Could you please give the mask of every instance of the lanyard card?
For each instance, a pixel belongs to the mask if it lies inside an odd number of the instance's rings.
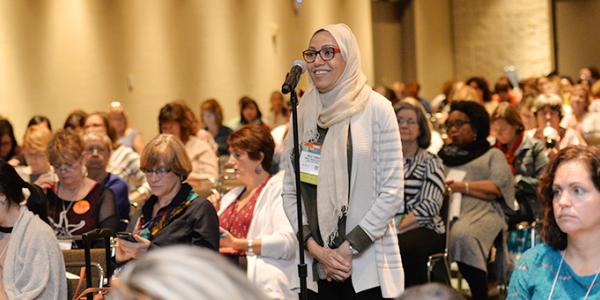
[[[302,147],[302,151],[300,157],[300,181],[308,184],[317,185],[318,179],[320,160],[321,146],[309,143],[304,143]]]

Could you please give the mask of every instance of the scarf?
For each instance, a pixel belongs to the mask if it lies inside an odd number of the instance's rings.
[[[477,140],[465,146],[461,147],[454,144],[450,144],[443,147],[438,154],[438,155],[442,160],[444,164],[451,167],[460,166],[465,164],[479,157],[487,152],[490,148],[490,144],[484,139]]]
[[[372,90],[367,84],[367,79],[360,68],[361,64],[358,44],[354,35],[348,26],[344,24],[326,25],[320,29],[329,32],[335,39],[340,49],[340,53],[346,64],[345,68],[341,76],[337,80],[332,90],[326,93],[320,93],[311,80],[308,90],[302,98],[298,111],[299,142],[314,142],[318,135],[317,126],[329,129],[322,146],[317,189],[317,213],[320,233],[326,247],[336,238],[338,231],[338,220],[344,216],[347,210],[349,195],[349,176],[347,151],[348,133],[351,117],[355,114],[364,110]],[[293,143],[293,135],[289,134],[286,140],[287,153],[292,157]]]
[[[160,232],[164,228],[170,224],[177,218],[184,213],[185,209],[195,200],[198,198],[197,193],[193,191],[191,186],[185,182],[175,197],[169,205],[159,210],[159,211],[154,218],[146,219],[147,216],[152,214],[141,213],[140,220],[137,231],[140,236],[152,241]],[[148,206],[144,205],[143,209],[151,209],[157,200],[157,196],[153,196],[146,202]]]
[[[521,133],[515,140],[513,144],[510,148],[506,145],[504,144],[500,144],[497,140],[494,146],[499,149],[504,153],[508,163],[511,168],[513,175],[516,173],[516,169],[514,165],[516,151],[518,149],[522,142],[524,137],[524,133]]]

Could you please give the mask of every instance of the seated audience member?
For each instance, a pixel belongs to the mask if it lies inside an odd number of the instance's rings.
[[[83,135],[84,150],[83,155],[85,166],[86,166],[89,178],[101,184],[112,191],[115,197],[117,213],[120,221],[119,231],[125,230],[129,218],[130,206],[128,195],[128,187],[126,182],[118,176],[106,171],[107,164],[111,153],[112,142],[108,136],[102,133],[89,132]]]
[[[48,143],[52,137],[52,133],[44,127],[29,127],[26,132],[23,139],[23,153],[27,166],[20,166],[16,169],[20,176],[26,181],[30,183],[34,183],[45,189],[48,188],[58,180],[55,173],[48,160],[47,151]]]
[[[51,132],[52,132],[52,128],[50,120],[45,116],[41,115],[35,115],[30,119],[28,123],[27,128],[36,127],[43,127],[47,129]]]
[[[524,126],[524,130],[527,131],[537,128],[537,122],[534,114],[532,111],[533,104],[536,96],[525,96],[521,101],[516,107],[517,110],[520,116]]]
[[[42,191],[20,178],[13,167],[4,161],[0,160],[0,279],[0,299],[67,299],[67,289],[64,262],[60,248],[51,228],[35,214],[46,215],[45,206],[47,200]],[[23,189],[29,190],[30,194],[24,206],[20,204],[25,200]]]
[[[227,127],[223,125],[223,114],[222,109],[219,103],[214,99],[210,99],[203,101],[200,107],[200,115],[202,123],[205,127],[204,129],[211,134],[218,145],[217,154],[219,156],[225,155],[229,155],[227,147],[227,140],[232,132],[231,128]]]
[[[444,163],[448,173],[455,169],[465,172],[463,180],[447,181],[448,188],[453,193],[462,193],[460,216],[451,226],[449,252],[450,260],[457,262],[460,271],[469,284],[474,299],[487,299],[488,286],[487,279],[487,267],[488,255],[496,237],[502,231],[508,229],[502,207],[512,210],[516,209],[513,176],[504,155],[500,150],[491,147],[487,140],[490,129],[489,117],[484,107],[479,103],[472,101],[452,101],[449,118],[446,122],[446,129],[451,143],[444,146],[438,154]]]
[[[491,123],[495,137],[495,147],[499,149],[503,152],[512,171],[514,178],[514,183],[516,198],[520,205],[519,214],[511,218],[512,222],[508,225],[513,225],[521,221],[526,221],[530,222],[543,220],[543,211],[541,206],[536,197],[536,190],[539,183],[540,176],[548,161],[545,151],[544,145],[538,140],[532,139],[524,134],[524,125],[516,109],[512,108],[508,102],[501,102],[491,116]]]
[[[129,199],[131,203],[138,203],[142,202],[150,196],[150,188],[143,173],[140,169],[140,162],[139,154],[135,152],[132,148],[117,143],[116,132],[106,112],[96,112],[89,115],[85,121],[85,132],[98,132],[106,135],[111,139],[112,145],[111,154],[106,168],[108,172],[121,177],[129,186]]]
[[[472,87],[476,92],[478,96],[478,100],[483,104],[489,114],[496,108],[497,102],[493,101],[492,97],[492,93],[489,87],[489,85],[486,79],[482,77],[471,77],[466,81],[466,85]],[[468,100],[466,99],[454,98],[460,100]]]
[[[236,129],[242,126],[250,124],[256,124],[265,127],[265,129],[270,130],[269,126],[262,121],[262,114],[255,100],[249,97],[245,96],[239,100],[240,116],[240,124]]]
[[[162,107],[158,117],[160,133],[164,133],[171,134],[182,142],[185,146],[186,152],[190,159],[192,166],[191,173],[186,177],[189,183],[196,187],[201,186],[201,187],[212,186],[212,181],[218,178],[218,160],[214,150],[205,142],[198,138],[195,134],[197,130],[197,126],[196,121],[188,111],[192,111],[186,105],[181,102],[171,102]]]
[[[288,123],[290,115],[290,112],[285,102],[285,97],[281,92],[277,91],[272,91],[270,98],[270,104],[271,104],[269,117],[268,120],[270,128],[274,128]]]
[[[128,231],[132,232],[136,242],[128,241],[118,238],[117,245],[116,259],[119,264],[139,257],[144,253],[150,250],[170,245],[179,244],[195,245],[217,251],[219,244],[218,216],[211,203],[199,197],[189,184],[185,182],[192,170],[191,163],[180,140],[173,135],[161,134],[150,141],[144,149],[141,159],[141,166],[148,180],[153,194],[131,220]]]
[[[424,113],[425,123],[428,127],[429,133],[430,138],[429,145],[426,150],[433,154],[437,154],[444,144],[442,137],[439,132],[438,132],[433,129],[433,125],[427,118],[426,112],[424,108],[417,99],[410,97],[406,97],[395,107],[397,113],[400,103],[407,103],[419,109]]]
[[[108,115],[111,122],[115,129],[116,136],[115,136],[117,143],[133,149],[138,153],[143,152],[144,144],[141,133],[136,129],[129,126],[128,120],[125,111],[124,106],[118,101],[113,101],[110,106]]]
[[[440,216],[440,209],[444,200],[445,184],[444,186],[445,177],[443,163],[436,155],[432,154],[426,150],[430,145],[431,130],[422,108],[413,104],[408,103],[405,98],[399,105],[396,112],[400,133],[404,163],[404,209],[402,217],[397,225],[398,237],[405,275],[405,287],[427,283],[427,263],[429,255],[443,251],[445,242],[445,222]]]
[[[596,147],[570,146],[559,151],[545,170],[539,190],[540,199],[545,209],[545,214],[543,237],[545,242],[525,252],[515,266],[510,283],[507,299],[600,299],[600,287],[598,275],[600,271],[600,224],[598,216],[600,209],[600,149]]]
[[[429,283],[422,285],[412,287],[404,291],[404,293],[399,297],[395,300],[463,300],[465,299],[461,294],[449,287],[445,285],[438,283]]]
[[[51,139],[48,146],[48,154],[50,162],[58,176],[58,180],[53,189],[47,189],[49,209],[48,213],[51,225],[58,236],[63,237],[68,237],[85,233],[97,228],[106,228],[112,231],[117,231],[119,221],[115,206],[115,198],[113,192],[86,176],[85,168],[83,159],[84,147],[82,140],[73,130],[60,130]]]
[[[589,93],[582,85],[578,84],[574,88],[571,94],[570,99],[572,110],[572,114],[562,119],[561,124],[564,124],[566,128],[573,128],[583,137],[588,145],[595,145],[600,144],[600,112],[596,108],[592,107],[590,102]]]
[[[118,278],[111,281],[111,299],[119,300],[140,299],[160,299],[183,300],[187,299],[208,300],[218,299],[239,300],[264,300],[269,299],[250,283],[241,271],[214,252],[194,247],[174,246],[154,251],[127,265],[120,274]]]
[[[69,129],[74,130],[77,134],[81,134],[85,131],[84,130],[85,121],[87,117],[87,113],[81,110],[75,110],[68,115],[63,126],[63,129]]]
[[[560,121],[562,117],[562,101],[560,97],[555,94],[540,94],[535,100],[532,109],[536,119],[537,127],[526,132],[527,135],[545,143],[547,149],[547,153],[549,157],[559,149],[564,148],[569,145],[586,145],[585,141],[577,131],[573,129],[560,127]]]
[[[20,153],[20,148],[17,143],[13,127],[9,120],[4,118],[0,116],[0,159],[9,162],[13,166],[17,166],[22,163],[16,158]]]
[[[269,171],[274,150],[274,142],[269,132],[259,125],[247,125],[232,133],[228,141],[230,153],[229,163],[235,170],[236,177],[243,185],[232,190],[225,195],[220,203],[219,220],[223,236],[220,241],[220,247],[241,256],[247,260],[247,274],[249,279],[272,299],[291,299],[297,297],[291,290],[291,277],[295,275],[295,254],[297,245],[293,230],[284,212],[281,195],[283,173],[270,177]],[[212,202],[218,205],[217,199],[213,196]]]

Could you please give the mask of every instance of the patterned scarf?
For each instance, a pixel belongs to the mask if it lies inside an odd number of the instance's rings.
[[[156,235],[164,228],[181,215],[182,215],[185,210],[195,199],[199,198],[198,194],[194,192],[189,184],[183,184],[182,187],[170,204],[166,207],[159,210],[155,217],[147,220],[142,212],[139,224],[136,230],[140,236],[149,240],[153,240]],[[153,205],[157,200],[155,196],[153,196],[146,202]],[[183,196],[185,199],[176,204]]]

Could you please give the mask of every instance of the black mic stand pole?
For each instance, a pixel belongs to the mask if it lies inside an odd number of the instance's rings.
[[[293,161],[295,176],[295,180],[297,203],[298,236],[299,252],[298,274],[300,282],[300,289],[299,300],[308,300],[307,285],[307,266],[305,262],[304,250],[305,248],[304,242],[302,205],[301,190],[299,155],[299,139],[297,109],[298,101],[295,89],[291,89],[292,120],[293,132]]]

